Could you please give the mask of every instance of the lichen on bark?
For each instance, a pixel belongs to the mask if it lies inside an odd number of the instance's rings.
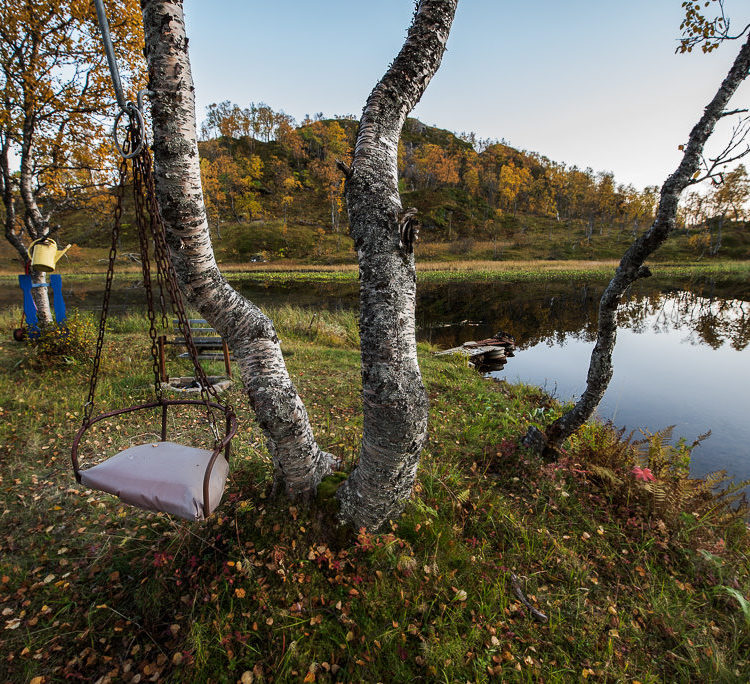
[[[415,481],[419,458],[427,433],[428,403],[418,363],[415,331],[416,275],[413,251],[400,239],[403,210],[398,190],[397,161],[398,142],[403,124],[440,65],[457,5],[457,0],[420,0],[402,50],[367,100],[358,130],[353,161],[347,175],[345,192],[350,224],[360,267],[360,327],[363,391],[363,436],[359,463],[338,492],[341,519],[357,528],[377,529],[400,512],[411,493]]]

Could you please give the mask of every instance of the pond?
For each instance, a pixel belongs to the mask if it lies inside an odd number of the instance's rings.
[[[710,430],[712,435],[693,452],[693,473],[698,476],[722,468],[738,479],[750,479],[750,395],[747,390],[750,373],[750,290],[745,287],[724,287],[711,281],[700,284],[681,283],[679,288],[665,283],[641,281],[632,289],[618,315],[619,333],[614,355],[614,374],[598,414],[629,431],[643,429],[654,432],[674,425],[673,437],[691,440]],[[596,328],[598,302],[606,282],[584,283],[561,280],[541,283],[448,283],[420,285],[417,311],[418,337],[444,348],[459,345],[467,340],[487,338],[500,330],[513,334],[519,346],[515,356],[493,377],[539,385],[563,402],[577,397],[583,389]],[[288,283],[260,284],[256,279],[236,280],[232,284],[260,306],[291,303],[312,308],[356,309],[358,283]],[[98,310],[102,292],[101,281],[68,281],[64,288],[68,307]],[[135,278],[123,280],[112,294],[112,312],[131,311],[144,303],[143,291]],[[19,295],[4,287],[0,299],[2,305],[18,304]]]
[[[706,432],[712,434],[693,451],[692,474],[699,476],[722,469],[738,479],[750,479],[750,395],[747,388],[750,377],[750,301],[717,296],[703,290],[648,290],[632,291],[618,313],[618,336],[613,358],[614,374],[597,414],[641,438],[640,429],[654,432],[674,425],[673,438],[683,437],[690,442]],[[548,286],[543,293],[526,287],[494,308],[488,317],[478,312],[462,321],[445,320],[441,326],[424,321],[423,336],[442,346],[455,346],[469,339],[482,339],[502,329],[515,335],[519,348],[502,370],[490,372],[490,376],[542,386],[549,393],[563,401],[577,398],[585,387],[587,369],[596,334],[597,308],[604,285]]]

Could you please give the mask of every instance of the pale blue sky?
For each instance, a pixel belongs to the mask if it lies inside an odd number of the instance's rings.
[[[680,0],[568,0],[533,0],[510,2],[502,0],[461,0],[443,63],[413,114],[426,123],[457,131],[474,131],[481,137],[504,138],[518,148],[538,151],[555,160],[614,172],[619,182],[660,185],[679,160],[678,148],[731,65],[739,45],[732,43],[711,54],[674,55],[681,17]],[[359,114],[368,94],[400,48],[413,11],[412,0],[330,0],[326,2],[291,0],[274,2],[185,0],[199,120],[209,103],[227,99],[244,106],[261,100],[300,119],[306,114]],[[725,4],[737,27],[749,21],[750,10],[744,0],[727,0]],[[732,103],[750,105],[750,87],[746,83]]]

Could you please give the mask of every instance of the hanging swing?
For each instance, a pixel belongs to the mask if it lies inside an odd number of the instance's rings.
[[[237,429],[236,416],[231,406],[219,397],[200,364],[179,289],[155,195],[150,153],[146,143],[141,93],[136,104],[124,100],[101,0],[95,0],[116,94],[121,110],[114,123],[115,144],[122,157],[119,169],[119,183],[103,301],[93,366],[82,426],[74,437],[71,455],[76,480],[88,487],[116,495],[124,502],[144,509],[165,512],[189,520],[206,519],[220,503],[229,469],[230,443]],[[94,415],[93,411],[120,230],[123,197],[127,178],[127,161],[132,159],[132,186],[149,323],[155,399],[149,402]],[[160,412],[160,440],[130,447],[86,469],[80,469],[79,450],[88,431],[94,424],[126,414],[156,410]],[[151,269],[152,258],[156,271],[156,282],[163,326],[167,326],[167,309],[170,304],[194,367],[196,380],[201,390],[201,400],[169,399],[163,395],[159,370],[154,290]],[[213,436],[213,447],[209,449],[168,441],[168,417],[181,407],[200,407],[205,410],[207,423]],[[127,114],[129,121],[125,143],[121,146],[117,140],[117,126],[123,114]]]

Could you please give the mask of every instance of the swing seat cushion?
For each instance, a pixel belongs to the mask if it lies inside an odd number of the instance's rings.
[[[85,486],[116,495],[124,502],[144,509],[165,512],[192,521],[204,519],[203,482],[212,451],[165,441],[134,446],[89,469],[80,471],[81,481]],[[221,453],[215,461],[210,478],[209,493],[210,514],[218,505],[222,497],[229,468],[226,460]]]

